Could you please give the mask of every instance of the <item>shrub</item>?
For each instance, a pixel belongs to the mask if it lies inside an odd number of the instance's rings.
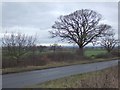
[[[114,56],[110,53],[105,53],[107,54],[99,54],[94,57],[96,58],[110,58]]]
[[[82,59],[80,58],[82,57],[77,54],[73,52],[56,52],[54,53],[55,52],[49,53],[48,53],[44,55],[52,61],[70,61],[77,60]]]
[[[110,53],[115,56],[120,57],[120,51],[118,50],[114,50]]]

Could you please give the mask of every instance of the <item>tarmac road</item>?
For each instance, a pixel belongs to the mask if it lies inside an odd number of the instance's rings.
[[[87,64],[75,65],[61,67],[48,69],[40,70],[31,71],[19,73],[10,74],[2,75],[2,87],[5,88],[22,88],[26,86],[32,85],[45,82],[46,81],[53,80],[59,78],[68,76],[78,74],[89,72],[96,71],[96,70],[100,70],[110,67],[117,65],[118,65],[118,60],[111,60],[113,61],[100,62]]]

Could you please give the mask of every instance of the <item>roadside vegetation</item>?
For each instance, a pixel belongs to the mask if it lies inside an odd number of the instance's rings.
[[[30,86],[27,87],[34,88],[118,88],[118,66],[113,66],[115,67],[108,68],[100,71],[92,72],[81,74],[69,76],[70,77],[65,77],[60,79],[52,80],[45,82],[44,83]]]
[[[34,70],[38,70],[50,68],[64,66],[79,64],[91,63],[103,61],[118,59],[118,55],[113,52],[115,55],[109,55],[104,49],[94,48],[96,49],[88,48],[85,50],[85,56],[83,57],[78,56],[74,50],[72,53],[72,48],[67,48],[66,47],[67,51],[61,50],[62,49],[58,50],[57,50],[54,52],[53,50],[49,50],[50,48],[51,47],[47,47],[42,50],[45,50],[41,52],[40,53],[38,47],[37,49],[34,53],[34,55],[32,51],[30,51],[21,57],[19,61],[21,62],[17,63],[17,61],[13,59],[9,59],[11,58],[8,56],[3,56],[3,63],[2,61],[3,65],[2,72],[3,74],[12,73],[28,71]]]

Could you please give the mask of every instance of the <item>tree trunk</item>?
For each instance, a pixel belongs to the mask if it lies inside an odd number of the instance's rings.
[[[78,55],[82,57],[84,56],[84,52],[83,47],[79,47],[78,51],[77,52]]]

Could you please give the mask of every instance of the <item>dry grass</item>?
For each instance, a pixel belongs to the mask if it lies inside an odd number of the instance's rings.
[[[42,84],[41,84],[30,86],[32,88],[118,88],[118,67],[116,66],[117,67],[113,67],[99,71],[88,73],[77,75],[75,75],[59,79],[49,81]]]
[[[81,82],[81,87],[86,88],[86,87],[89,88],[118,88],[118,67],[114,67],[107,69],[100,72],[101,73],[97,72],[95,72],[99,74],[95,75],[94,75],[86,79],[83,79]]]

